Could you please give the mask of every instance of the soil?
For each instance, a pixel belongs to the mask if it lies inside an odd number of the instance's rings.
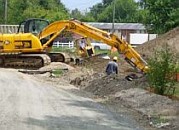
[[[70,71],[63,76],[63,78],[69,80],[67,81],[84,91],[89,92],[93,94],[95,99],[101,102],[105,102],[107,105],[111,104],[116,110],[120,109],[119,104],[125,105],[124,106],[135,111],[132,115],[135,115],[136,113],[140,113],[139,115],[137,114],[138,120],[144,123],[145,122],[151,126],[155,128],[175,130],[179,130],[179,124],[176,122],[179,122],[179,104],[178,100],[173,100],[165,96],[157,95],[147,90],[150,87],[145,77],[138,73],[135,73],[135,70],[123,60],[123,55],[120,55],[120,60],[118,61],[119,67],[119,74],[117,75],[106,76],[104,72],[107,64],[109,60],[107,60],[97,57],[89,59],[80,67],[76,70]],[[179,54],[179,43],[178,45],[179,37],[179,28],[175,28],[167,33],[158,37],[158,38],[148,42],[136,48],[137,52],[138,52],[147,59],[153,56],[156,50],[159,50],[167,45],[175,54]],[[141,78],[131,81],[126,80],[125,76],[131,73],[137,74],[136,75]],[[143,118],[146,117],[146,121],[140,119]],[[82,71],[84,73],[79,73]]]
[[[179,107],[179,102],[169,99],[168,97],[157,95],[146,90],[149,86],[145,77],[140,74],[136,73],[140,78],[132,81],[125,80],[125,76],[134,71],[121,59],[118,63],[120,67],[119,68],[119,74],[117,75],[106,76],[104,72],[106,65],[109,60],[103,59],[98,57],[93,59],[88,59],[89,63],[87,62],[79,66],[75,66],[71,67],[63,63],[50,64],[52,65],[42,68],[45,70],[48,68],[55,69],[59,69],[64,67],[70,68],[69,70],[64,72],[62,76],[51,77],[51,73],[47,73],[43,75],[37,75],[40,76],[47,80],[56,84],[68,84],[70,83],[75,86],[81,90],[83,96],[87,96],[93,98],[98,102],[106,105],[118,112],[121,113],[121,110],[127,110],[122,112],[126,114],[126,115],[130,115],[134,118],[144,127],[148,130],[152,130],[160,128],[161,129],[166,129],[177,130],[179,127],[177,122],[179,121],[178,116],[179,112],[177,108]]]
[[[150,87],[145,77],[141,73],[136,73],[134,69],[124,61],[123,55],[120,55],[118,62],[119,68],[119,74],[117,75],[106,76],[105,71],[106,65],[110,61],[99,57],[95,57],[84,60],[84,62],[78,66],[74,65],[69,65],[62,63],[53,63],[48,66],[39,69],[45,71],[61,69],[63,71],[61,75],[53,75],[53,71],[48,73],[35,75],[34,76],[40,79],[51,82],[53,84],[67,85],[69,83],[75,86],[82,91],[85,96],[90,96],[98,102],[104,104],[117,111],[122,114],[121,109],[127,111],[123,111],[124,115],[127,114],[132,116],[148,130],[162,129],[171,130],[179,130],[179,101],[173,100],[167,97],[163,96],[157,95],[148,91],[147,88]],[[137,51],[147,59],[152,56],[157,48],[163,48],[165,44],[169,45],[172,50],[177,54],[179,51],[179,45],[177,41],[179,41],[179,28],[177,28],[161,36],[154,40],[148,42],[136,48]],[[139,78],[132,81],[125,80],[126,75],[133,73]]]
[[[147,59],[153,56],[157,49],[158,50],[159,50],[163,48],[164,49],[165,47],[169,47],[173,53],[178,54],[179,52],[179,43],[178,45],[179,37],[179,27],[176,28],[170,31],[165,34],[161,35],[159,35],[159,37],[153,40],[147,42],[141,45],[136,48],[137,52],[138,52]]]

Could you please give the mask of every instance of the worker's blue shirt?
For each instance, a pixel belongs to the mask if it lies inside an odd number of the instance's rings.
[[[107,66],[106,69],[106,70],[107,75],[114,74],[112,73],[117,74],[118,74],[118,64],[114,61],[110,61]]]

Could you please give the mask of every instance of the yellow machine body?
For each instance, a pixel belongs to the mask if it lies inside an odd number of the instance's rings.
[[[20,33],[16,34],[0,34],[0,53],[13,53],[17,52],[22,53],[36,53],[43,52],[44,50],[39,39],[37,37],[30,33]]]

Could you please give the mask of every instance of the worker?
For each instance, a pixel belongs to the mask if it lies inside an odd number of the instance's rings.
[[[118,74],[118,66],[117,61],[118,59],[115,55],[113,58],[113,61],[111,61],[107,64],[106,71],[107,75],[114,74]]]
[[[84,38],[83,37],[80,43],[80,49],[84,51],[85,47],[86,47],[86,43]]]

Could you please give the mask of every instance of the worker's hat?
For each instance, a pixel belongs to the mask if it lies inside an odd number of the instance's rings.
[[[119,59],[115,56],[114,55],[113,60],[117,61]]]

